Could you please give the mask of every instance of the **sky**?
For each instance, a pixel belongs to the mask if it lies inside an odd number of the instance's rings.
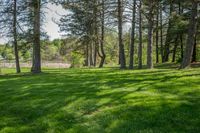
[[[46,13],[47,13],[46,16],[46,22],[43,28],[44,28],[44,29],[50,37],[51,40],[58,38],[61,38],[61,33],[59,32],[59,28],[57,24],[55,22],[54,23],[52,19],[59,21],[57,20],[59,20],[61,16],[59,16],[67,13],[66,10],[62,9],[62,7],[60,6],[55,5],[51,4],[49,4],[47,5],[48,9],[45,9]]]
[[[58,38],[61,38],[61,33],[59,32],[59,28],[57,24],[53,22],[52,18],[53,19],[58,21],[60,19],[60,15],[66,14],[67,13],[64,9],[63,10],[61,6],[54,5],[52,4],[48,4],[46,9],[45,10],[46,15],[46,19],[43,27],[42,27],[47,33],[50,37],[50,41],[51,40]],[[4,43],[8,41],[6,38],[1,37],[0,40],[0,44]]]
[[[59,32],[59,28],[57,24],[54,22],[52,21],[55,20],[59,21],[59,20],[61,16],[62,15],[67,14],[67,11],[65,10],[59,5],[52,4],[48,3],[47,8],[45,8],[45,15],[46,19],[44,24],[42,28],[46,31],[50,38],[50,40],[56,39],[57,38],[61,38],[62,33]],[[2,44],[8,42],[8,39],[0,37],[0,44]],[[124,28],[124,30],[128,31],[131,25],[129,24],[127,24]]]

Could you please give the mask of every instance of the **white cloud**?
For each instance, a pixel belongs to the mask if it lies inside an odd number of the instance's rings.
[[[57,38],[61,38],[61,34],[59,32],[59,28],[57,24],[52,21],[54,20],[58,21],[59,20],[61,16],[60,15],[66,14],[66,11],[60,6],[55,5],[51,4],[48,4],[47,6],[46,13],[47,11],[46,18],[46,22],[44,26],[44,29],[50,37],[51,40]]]

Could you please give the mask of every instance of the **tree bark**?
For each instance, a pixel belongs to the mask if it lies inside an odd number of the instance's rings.
[[[13,0],[14,4],[13,2],[13,39],[14,43],[13,41],[14,47],[15,56],[16,68],[16,72],[19,73],[21,72],[19,60],[18,49],[17,34],[17,26],[16,28],[17,20],[17,0]]]
[[[129,65],[129,69],[133,69],[134,67],[134,50],[135,36],[135,20],[136,6],[136,0],[134,0],[133,3],[132,18],[132,23],[131,36],[130,51],[130,58]]]
[[[179,33],[181,34],[179,36],[180,40],[181,54],[181,62],[183,59],[184,50],[183,47],[183,33]],[[181,2],[180,0],[178,6],[179,4],[179,14],[180,16],[183,12],[183,9],[181,3]]]
[[[104,64],[106,56],[104,50],[104,33],[103,32],[105,31],[102,31],[101,40],[100,44],[101,56],[100,55],[101,60],[99,66],[99,68],[102,68]]]
[[[94,51],[93,57],[94,62],[93,60],[94,63],[93,66],[96,67],[97,54],[97,45],[96,41],[97,43],[96,39],[95,41],[94,44],[95,42],[94,46],[94,50],[93,53]]]
[[[93,10],[94,18],[94,28],[93,26],[94,32],[94,49],[93,54],[94,52],[93,57],[93,62],[94,62],[93,66],[96,67],[97,61],[97,55],[99,42],[98,44],[99,40],[98,42],[98,34],[99,30],[97,17],[98,7],[97,9],[98,1],[96,0],[94,0],[94,6]]]
[[[190,67],[192,57],[194,46],[195,39],[197,27],[197,10],[198,4],[197,0],[192,0],[192,9],[191,16],[189,24],[188,36],[187,41],[186,47],[183,60],[181,65],[180,68],[183,69],[189,67]]]
[[[162,7],[162,3],[160,3],[160,47],[161,45],[160,51],[162,60],[162,64],[164,62],[164,58],[163,49],[164,49],[163,44],[163,20],[162,22],[163,16],[162,18],[163,12]]]
[[[139,38],[138,53],[138,68],[141,69],[142,69],[142,10],[141,12],[142,8],[142,1],[140,0],[139,7]]]
[[[126,63],[125,56],[124,47],[122,35],[123,35],[123,31],[122,27],[123,21],[122,22],[123,18],[122,20],[123,15],[122,4],[122,0],[118,0],[118,32],[119,46],[119,53],[120,67],[121,69],[125,69],[126,67]]]
[[[181,45],[180,43],[181,47],[181,60],[183,60],[184,52],[183,39],[183,35],[180,35],[180,41]]]
[[[89,55],[88,44],[86,44],[85,53],[86,57],[85,58],[85,66],[88,66],[89,64]]]
[[[89,67],[93,66],[93,45],[90,41],[89,48]]]
[[[159,63],[159,3],[157,3],[158,4],[157,7],[156,22],[156,63]]]
[[[172,20],[173,22],[172,14],[174,10],[173,0],[170,0],[170,18],[169,19],[167,32],[165,44],[164,55],[164,62],[168,62],[169,60],[170,49],[170,45],[172,37],[171,33],[170,33],[172,29],[171,30],[172,26]]]
[[[32,0],[34,13],[34,20],[33,18],[34,24],[34,30],[33,45],[33,59],[32,70],[30,70],[34,73],[40,73],[41,71],[41,55],[40,51],[41,53],[40,48],[40,23],[41,15],[40,17],[41,0]]]
[[[105,31],[104,26],[105,22],[104,18],[105,20],[105,13],[104,0],[102,0],[102,7],[101,22],[101,39],[100,43],[101,57],[100,55],[101,60],[99,66],[99,68],[102,68],[104,64],[106,56],[105,54],[104,47],[104,37]]]
[[[195,35],[194,47],[193,50],[192,59],[192,63],[197,61],[197,39]]]
[[[178,45],[178,39],[179,35],[178,35],[175,40],[174,49],[173,49],[172,62],[175,62],[176,60],[176,53]]]
[[[154,18],[153,12],[154,4],[152,0],[149,1],[149,6],[150,10],[149,8],[148,21],[148,37],[147,52],[147,67],[148,69],[152,69],[153,67],[153,55],[152,57],[153,51],[153,47],[152,49],[153,45],[153,28],[154,20],[153,16]]]

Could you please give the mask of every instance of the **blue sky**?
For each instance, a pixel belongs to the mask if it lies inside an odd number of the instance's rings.
[[[58,25],[54,23],[52,19],[57,20],[61,19],[60,18],[60,15],[68,13],[67,12],[67,11],[61,8],[63,7],[55,5],[49,4],[47,6],[47,9],[45,9],[46,15],[46,20],[44,25],[43,28],[47,33],[50,37],[51,41],[52,40],[56,38],[61,38],[61,33],[59,33],[59,29]],[[0,40],[0,44],[3,43],[7,42],[8,40],[6,38],[2,38],[1,36]]]

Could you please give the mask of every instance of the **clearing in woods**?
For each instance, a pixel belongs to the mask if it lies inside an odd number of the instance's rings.
[[[196,68],[185,70],[166,69],[161,67],[153,70],[134,70],[136,71],[126,70],[122,71],[114,68],[96,69],[45,69],[43,74],[37,75],[33,75],[25,71],[29,70],[23,69],[24,73],[19,75],[11,74],[16,70],[12,69],[3,69],[2,71],[4,74],[0,76],[0,133],[7,133],[9,132],[22,133],[26,132],[31,133],[40,133],[44,132],[51,133],[70,133],[74,133],[78,132],[83,133],[98,133],[109,132],[113,133],[134,132],[146,133],[161,132],[180,132],[184,133],[195,132],[200,132],[200,68]]]

